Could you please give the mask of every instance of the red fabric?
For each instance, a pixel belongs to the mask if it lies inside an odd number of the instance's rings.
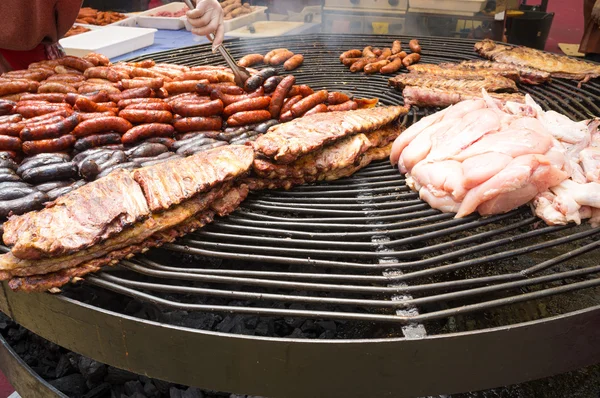
[[[4,375],[0,371],[0,398],[6,398],[10,396],[15,390],[14,389],[10,384]]]
[[[32,50],[28,51],[15,51],[3,49],[0,49],[0,53],[5,59],[9,63],[13,70],[26,69],[31,63],[41,61],[47,59],[47,54],[44,45],[40,44],[39,46]]]

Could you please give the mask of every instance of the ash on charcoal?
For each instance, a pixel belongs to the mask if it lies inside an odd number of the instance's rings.
[[[87,389],[85,378],[80,374],[76,373],[48,382],[57,389],[67,394],[80,395],[84,394]]]

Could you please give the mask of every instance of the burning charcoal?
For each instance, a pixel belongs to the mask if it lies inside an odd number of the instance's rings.
[[[197,388],[191,387],[184,391],[181,395],[182,398],[203,398],[204,396],[202,392]]]
[[[106,374],[107,370],[105,365],[95,361],[89,358],[83,356],[79,358],[78,365],[79,370],[85,378],[93,383],[96,383],[102,380]]]
[[[134,381],[129,381],[124,384],[124,393],[128,395],[132,395],[137,392],[143,393],[144,389],[142,383],[138,380]]]
[[[123,384],[129,381],[133,380],[137,380],[138,376],[133,373],[129,372],[130,371],[123,370],[109,366],[107,370],[107,374],[104,381],[114,384]]]
[[[157,387],[150,381],[144,383],[144,385],[143,390],[146,397],[151,398],[158,398],[162,395],[161,394]]]
[[[80,374],[75,373],[49,382],[53,387],[66,394],[75,395],[79,396],[83,394],[87,390],[85,381],[84,377]]]
[[[83,394],[82,398],[102,398],[106,397],[108,393],[111,389],[111,385],[110,384],[105,382],[97,386],[89,391],[84,395]]]

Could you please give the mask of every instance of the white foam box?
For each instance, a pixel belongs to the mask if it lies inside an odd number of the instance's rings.
[[[108,26],[101,29],[93,30],[82,34],[62,39],[59,43],[68,55],[81,57],[93,52],[102,54],[110,58],[116,57],[154,44],[154,36],[157,30],[155,29],[126,27],[120,26]]]
[[[141,27],[169,30],[179,30],[185,28],[185,20],[187,19],[185,15],[181,17],[164,17],[152,16],[155,14],[163,11],[172,12],[174,13],[183,9],[189,9],[184,2],[174,2],[163,6],[157,7],[139,14],[137,16],[137,25]]]
[[[251,13],[246,14],[239,17],[224,21],[224,31],[227,32],[246,26],[253,23],[257,21],[263,21],[266,19],[265,12],[267,7],[256,6],[252,6],[253,10]],[[188,23],[187,18],[184,21],[186,29],[191,32],[192,26]]]
[[[428,10],[430,12],[435,10],[440,11],[446,11],[456,13],[464,12],[475,13],[482,11],[485,8],[486,0],[409,0],[409,5],[410,9]]]

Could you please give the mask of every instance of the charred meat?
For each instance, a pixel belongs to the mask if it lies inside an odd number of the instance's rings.
[[[413,86],[427,88],[434,88],[446,90],[469,91],[474,91],[479,92],[483,89],[490,92],[517,92],[518,90],[514,81],[501,76],[464,76],[457,79],[432,75],[408,73],[410,74],[400,74],[393,78],[389,79],[389,85],[393,86],[401,90],[408,86]]]
[[[410,105],[424,107],[445,107],[456,104],[462,101],[472,99],[481,98],[481,91],[448,90],[435,88],[423,87],[415,87],[411,86],[404,88],[403,93],[405,104]],[[489,93],[490,97],[503,103],[509,101],[523,103],[525,98],[522,94],[516,93]]]

